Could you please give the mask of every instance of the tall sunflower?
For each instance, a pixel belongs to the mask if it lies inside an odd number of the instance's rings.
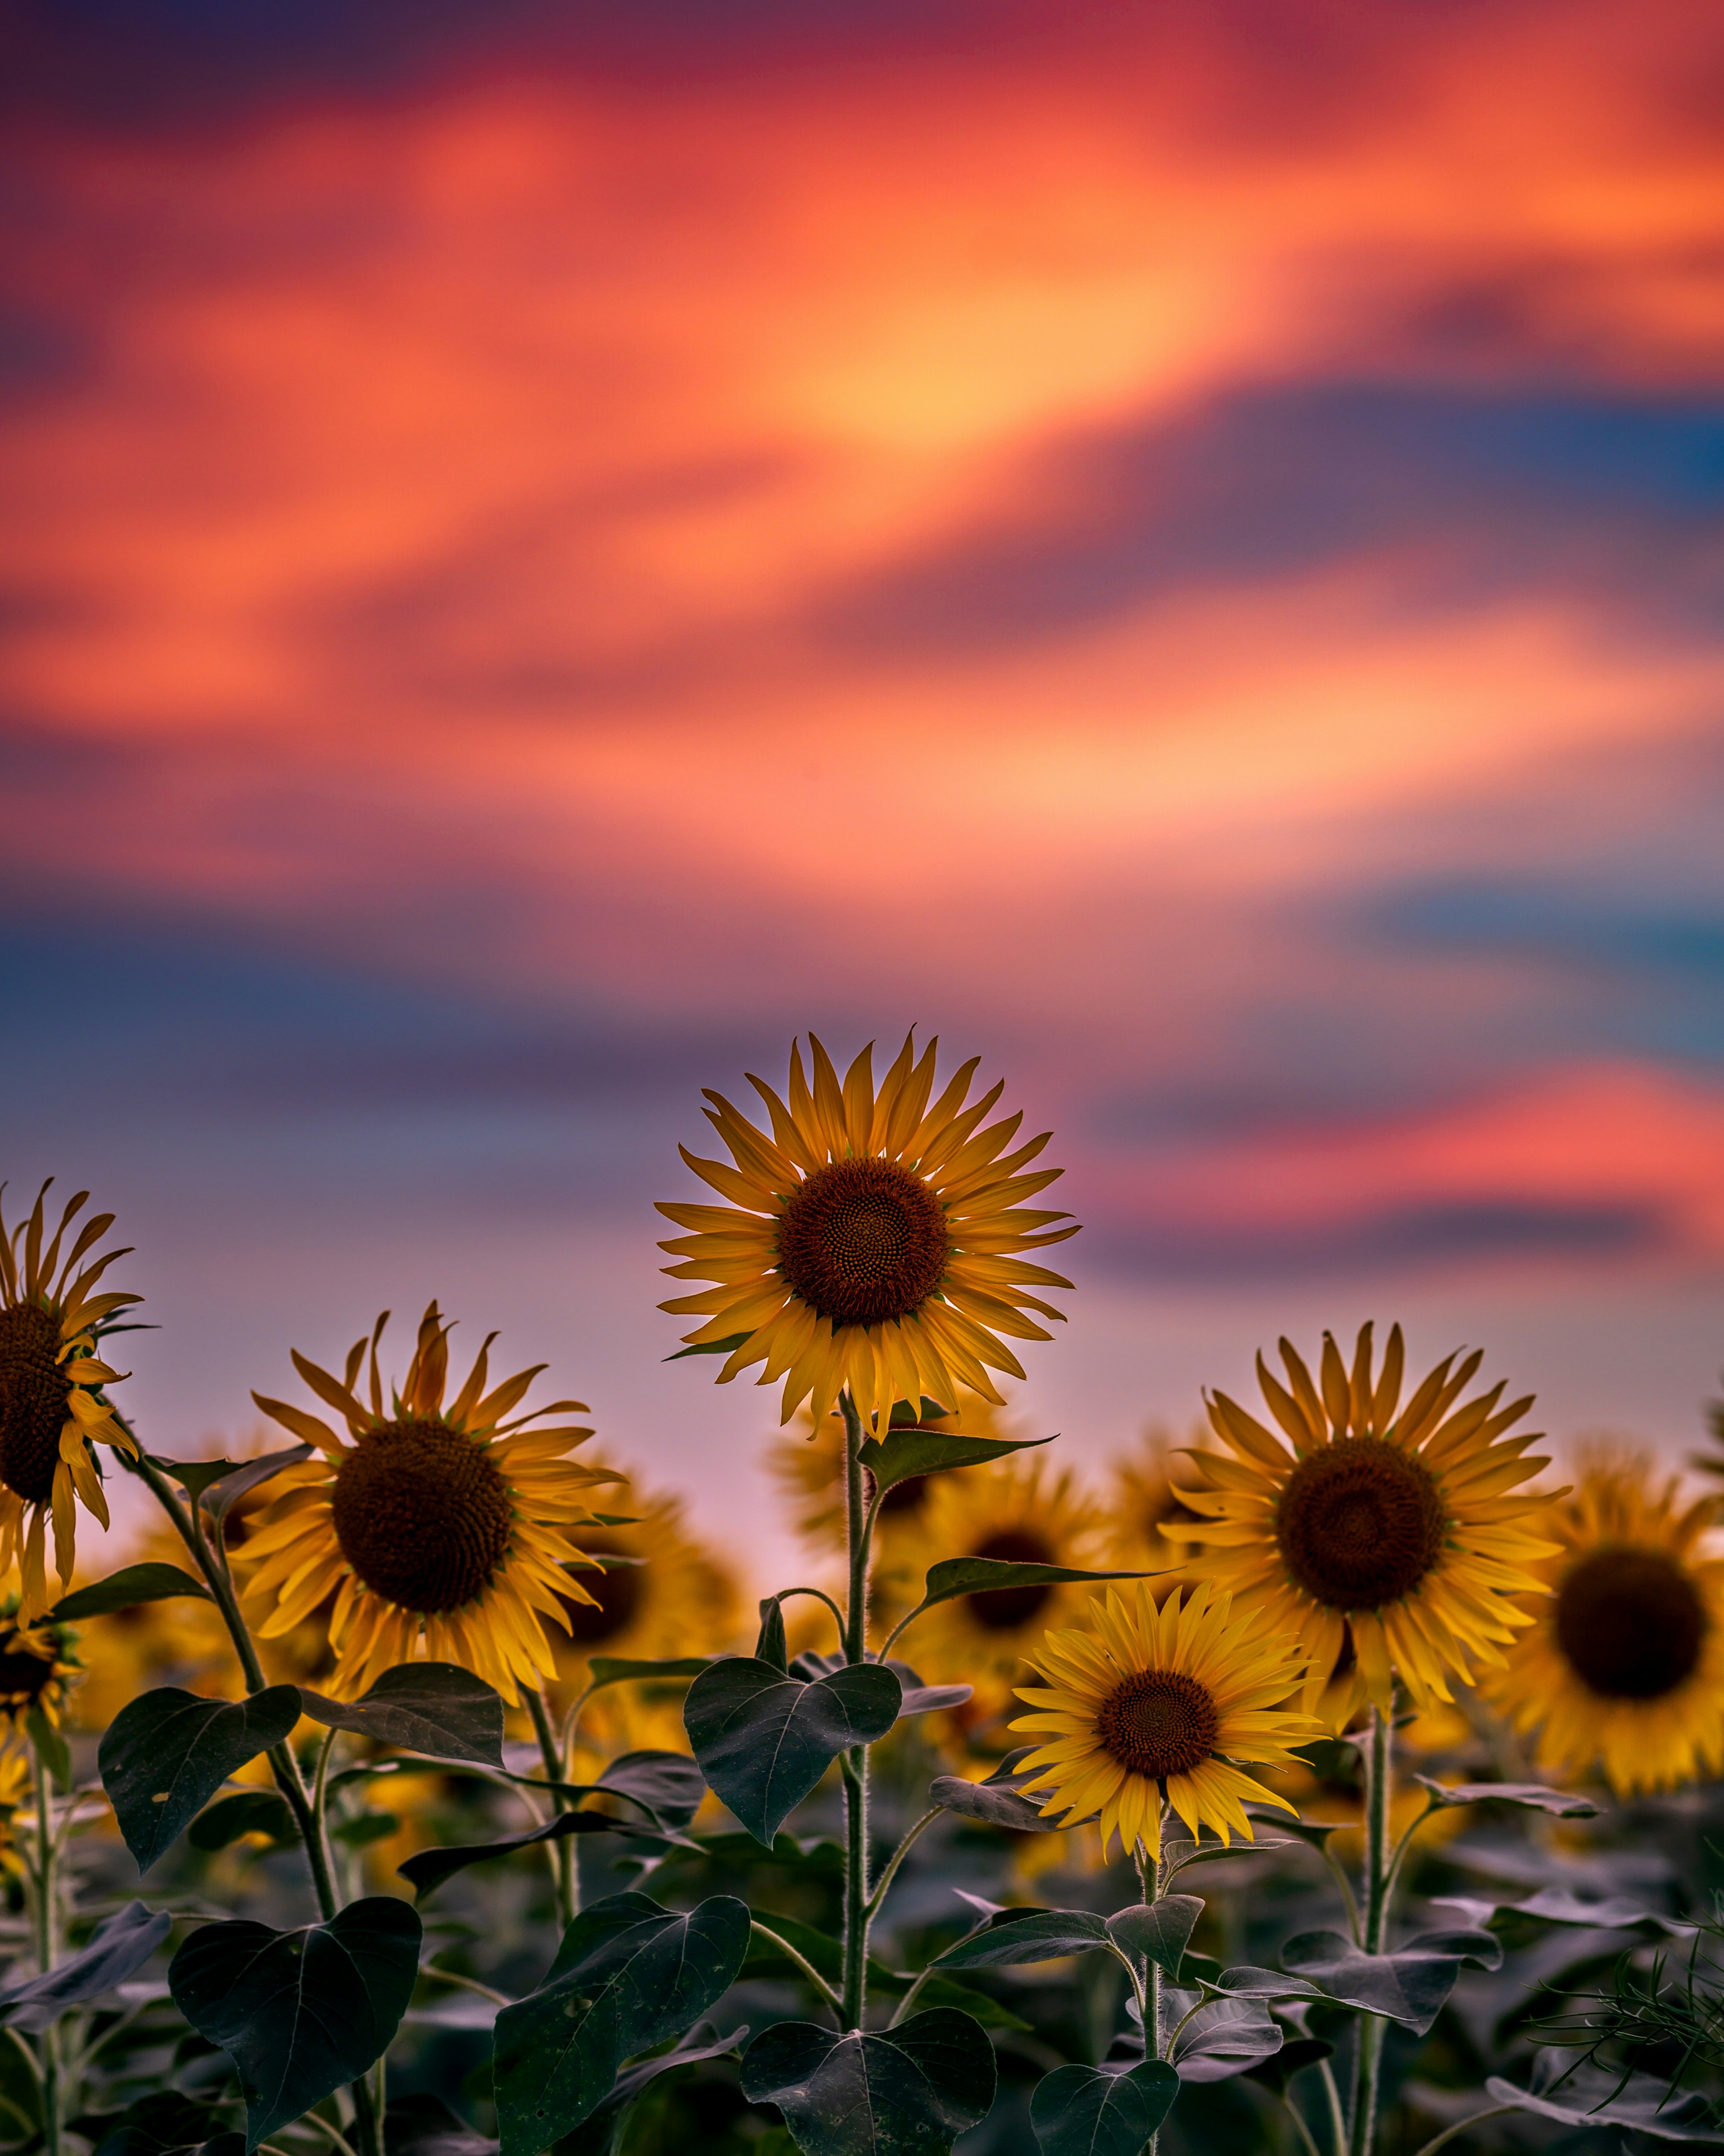
[[[1387,1712],[1397,1674],[1419,1707],[1449,1697],[1446,1672],[1471,1681],[1468,1658],[1501,1667],[1501,1647],[1533,1620],[1508,1598],[1544,1591],[1532,1567],[1556,1548],[1540,1535],[1547,1500],[1516,1489],[1547,1462],[1521,1456],[1535,1436],[1503,1435],[1528,1411],[1531,1395],[1497,1410],[1504,1384],[1458,1406],[1483,1357],[1444,1358],[1398,1414],[1405,1353],[1398,1325],[1389,1334],[1380,1374],[1373,1378],[1373,1327],[1361,1328],[1350,1373],[1331,1337],[1324,1334],[1320,1387],[1286,1339],[1279,1344],[1290,1383],[1285,1389],[1257,1357],[1258,1378],[1270,1412],[1293,1450],[1224,1394],[1208,1400],[1212,1426],[1231,1455],[1187,1452],[1191,1481],[1177,1493],[1198,1517],[1182,1527],[1185,1537],[1209,1548],[1206,1563],[1219,1584],[1266,1609],[1270,1623],[1310,1657],[1302,1704],[1339,1729],[1367,1699]]]
[[[1715,1507],[1710,1499],[1680,1507],[1675,1477],[1656,1481],[1644,1457],[1610,1452],[1594,1456],[1568,1502],[1552,1507],[1545,1522],[1558,1550],[1537,1568],[1549,1592],[1504,1670],[1485,1681],[1487,1696],[1521,1731],[1536,1732],[1539,1766],[1550,1773],[1581,1773],[1596,1763],[1619,1795],[1666,1788],[1724,1771],[1724,1561],[1707,1553],[1706,1536]]]
[[[528,1427],[545,1415],[586,1411],[582,1403],[561,1400],[505,1421],[545,1366],[536,1366],[488,1389],[489,1334],[459,1394],[445,1407],[449,1327],[434,1301],[424,1314],[405,1377],[386,1400],[377,1353],[387,1312],[369,1337],[369,1406],[356,1393],[368,1342],[354,1344],[340,1380],[295,1353],[291,1359],[305,1383],[345,1421],[351,1442],[305,1410],[254,1394],[262,1411],[325,1456],[283,1472],[263,1523],[238,1553],[263,1637],[285,1635],[332,1594],[330,1637],[338,1659],[334,1689],[351,1693],[418,1653],[466,1666],[514,1703],[519,1683],[532,1686],[555,1672],[540,1619],[567,1627],[566,1606],[595,1600],[571,1565],[583,1558],[569,1532],[593,1519],[576,1493],[585,1486],[620,1479],[610,1471],[580,1467],[562,1455],[593,1434],[587,1426]]]
[[[970,1556],[1003,1562],[1094,1569],[1101,1563],[1106,1531],[1102,1512],[1068,1470],[1054,1473],[1043,1459],[1023,1455],[936,1476],[899,1560],[907,1577],[902,1592],[914,1599],[929,1566],[942,1559]],[[966,1681],[974,1686],[973,1715],[1008,1707],[1013,1688],[1049,1625],[1075,1622],[1085,1607],[1085,1590],[1078,1584],[1020,1586],[983,1590],[937,1604],[916,1622],[912,1660],[929,1682]]]
[[[1170,1595],[1158,1610],[1147,1581],[1090,1599],[1091,1630],[1051,1630],[1032,1661],[1044,1684],[1020,1689],[1017,1696],[1036,1711],[1013,1722],[1013,1729],[1037,1735],[1039,1748],[1022,1765],[1045,1812],[1099,1813],[1104,1851],[1115,1835],[1128,1854],[1139,1841],[1157,1849],[1162,1804],[1169,1802],[1194,1838],[1205,1825],[1229,1843],[1233,1831],[1255,1840],[1246,1801],[1295,1807],[1244,1772],[1241,1766],[1289,1767],[1291,1748],[1320,1734],[1316,1722],[1285,1704],[1302,1678],[1301,1658],[1258,1615],[1234,1618],[1231,1597],[1205,1581],[1183,1599]]]
[[[95,1349],[121,1308],[142,1300],[136,1293],[95,1289],[107,1267],[131,1252],[119,1249],[82,1263],[114,1224],[111,1213],[90,1217],[63,1253],[64,1239],[90,1194],[80,1191],[69,1202],[44,1249],[46,1194],[52,1179],[40,1190],[30,1214],[8,1233],[0,1215],[0,1573],[17,1563],[22,1581],[22,1615],[28,1623],[53,1605],[46,1578],[45,1529],[51,1515],[56,1568],[62,1590],[70,1583],[74,1563],[77,1500],[107,1528],[109,1516],[93,1441],[136,1452],[136,1445],[104,1397],[103,1388],[123,1376],[97,1358]]]
[[[719,1383],[761,1363],[760,1384],[784,1380],[782,1421],[807,1399],[818,1425],[847,1387],[860,1414],[884,1429],[895,1401],[923,1396],[951,1402],[959,1386],[1001,1404],[990,1368],[1023,1377],[1022,1365],[998,1335],[1044,1341],[1052,1336],[1027,1312],[1059,1320],[1064,1313],[1027,1292],[1030,1286],[1070,1288],[1070,1282],[1019,1255],[1075,1234],[1065,1214],[1024,1207],[1063,1171],[1028,1168],[1052,1135],[1044,1132],[1008,1154],[1022,1112],[982,1128],[1003,1085],[964,1105],[979,1057],[964,1064],[931,1106],[937,1040],[916,1059],[910,1037],[875,1092],[870,1045],[857,1056],[841,1082],[823,1045],[811,1035],[812,1086],[793,1045],[787,1104],[757,1076],[749,1080],[770,1111],[770,1137],[711,1090],[706,1112],[731,1153],[735,1166],[681,1152],[691,1169],[729,1202],[721,1206],[664,1201],[656,1209],[689,1233],[660,1245],[680,1262],[664,1269],[673,1276],[719,1283],[660,1306],[705,1321],[684,1337],[690,1347],[729,1348]]]

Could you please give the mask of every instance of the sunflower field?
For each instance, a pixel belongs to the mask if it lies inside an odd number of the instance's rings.
[[[1258,1356],[1259,1399],[1208,1394],[1201,1426],[1150,1434],[1104,1485],[1085,1481],[1002,1394],[1072,1285],[1044,1260],[1078,1225],[1039,1201],[1060,1174],[967,1061],[941,1081],[936,1044],[839,1069],[812,1037],[752,1119],[716,1092],[706,1110],[727,1158],[682,1157],[710,1195],[661,1204],[689,1379],[754,1373],[781,1416],[767,1461],[806,1553],[805,1577],[762,1593],[638,1461],[622,1462],[544,1370],[450,1361],[451,1320],[434,1303],[405,1344],[382,1317],[327,1363],[293,1351],[256,1401],[273,1434],[232,1458],[187,1459],[126,1416],[117,1338],[139,1324],[110,1215],[39,1197],[0,1237],[0,1849],[8,1964],[0,1979],[0,2148],[59,2156],[1413,2156],[1724,2142],[1724,1504],[1625,1448],[1594,1450],[1562,1488],[1525,1425],[1532,1406],[1474,1350],[1409,1371],[1399,1327]],[[79,1536],[127,1481],[154,1521],[132,1563],[100,1575],[80,1568]]]

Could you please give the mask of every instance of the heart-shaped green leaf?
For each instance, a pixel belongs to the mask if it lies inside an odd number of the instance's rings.
[[[1259,1998],[1245,1997],[1203,1999],[1199,1992],[1168,1986],[1163,1989],[1164,2020],[1178,2030],[1172,2043],[1172,2060],[1182,2081],[1209,2083],[1245,2072],[1282,2048],[1285,2033]]]
[[[458,1665],[423,1661],[386,1671],[357,1702],[341,1702],[300,1688],[305,1714],[324,1725],[435,1758],[473,1761],[502,1768],[503,1707],[500,1695],[485,1681]]]
[[[1285,1969],[1316,1984],[1326,1996],[1383,2017],[1401,2021],[1422,2035],[1429,2031],[1455,1984],[1463,1962],[1491,1969],[1501,1966],[1502,1943],[1492,1933],[1468,1929],[1423,1934],[1391,1954],[1367,1954],[1339,1933],[1324,1931],[1301,1934],[1286,1942],[1280,1954]]]
[[[1153,1903],[1131,1905],[1107,1919],[1107,1928],[1116,1943],[1133,1955],[1160,1966],[1177,1980],[1183,1956],[1205,1903],[1199,1897],[1167,1894]]]
[[[870,1437],[861,1445],[860,1456],[881,1492],[927,1475],[994,1460],[1021,1450],[1032,1449],[1054,1442],[1053,1437],[1035,1440],[1008,1440],[988,1439],[917,1427],[891,1429],[884,1440]]]
[[[1107,2072],[1080,2065],[1061,2066],[1041,2078],[1032,2094],[1030,2110],[1032,2127],[1044,2156],[1138,2156],[1162,2123],[1179,2091],[1179,2078],[1173,2066],[1160,2061],[1142,2062],[1124,2072]]]
[[[169,1969],[170,1988],[179,2010],[202,2036],[228,2053],[238,2072],[247,2112],[247,2150],[367,2069],[388,2046],[408,2004],[417,1976],[422,1926],[412,1907],[392,1897],[357,1901],[325,1923],[285,1933],[247,1920],[207,1924],[184,1942]]]
[[[889,2030],[841,2032],[803,2022],[783,2022],[762,2030],[743,2055],[741,2092],[751,2102],[776,2104],[803,2156],[947,2156],[954,2137],[981,2122],[991,2107],[997,2079],[993,2050],[984,2032],[968,2015],[944,2007],[917,2015]]]
[[[286,1739],[300,1717],[300,1693],[295,1686],[279,1685],[238,1702],[207,1699],[173,1686],[154,1689],[126,1703],[103,1737],[98,1750],[99,1771],[123,1836],[141,1872],[146,1873],[231,1774],[251,1758]]]
[[[816,1787],[831,1762],[841,1751],[883,1738],[897,1718],[902,1695],[898,1676],[880,1663],[845,1667],[813,1683],[803,1683],[757,1658],[731,1657],[716,1662],[695,1680],[685,1703],[684,1717],[693,1751],[709,1785],[757,1840],[769,1847],[782,1820]]]
[[[196,1577],[166,1563],[146,1563],[130,1566],[64,1599],[52,1612],[53,1621],[74,1622],[175,1596],[213,1599],[207,1588]]]
[[[680,2035],[715,2004],[735,1979],[747,1950],[751,1919],[746,1905],[731,1897],[712,1897],[690,1912],[673,1912],[646,1896],[630,1891],[597,1901],[568,1927],[553,1965],[536,1992],[500,2012],[496,2022],[495,2081],[502,2156],[535,2156],[586,2119],[608,2097],[624,2059]]]
[[[142,1902],[134,1901],[100,1925],[85,1946],[44,1974],[28,1975],[0,1989],[0,2021],[31,2034],[39,2032],[74,2005],[101,1996],[128,1980],[167,1938],[173,1919],[166,1912],[151,1913]]]

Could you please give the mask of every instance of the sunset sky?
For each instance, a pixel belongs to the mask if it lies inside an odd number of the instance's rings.
[[[782,1076],[792,1034],[812,1024],[839,1056],[914,1026],[998,1075],[1069,1171],[1070,1319],[1013,1406],[1099,1465],[1152,1415],[1185,1426],[1204,1382],[1243,1389],[1258,1344],[1402,1317],[1415,1357],[1477,1343],[1562,1440],[1607,1425],[1686,1452],[1724,1359],[1724,38],[1698,0],[1172,0],[1172,4],[489,5],[43,1],[6,33],[0,359],[0,864],[8,1207],[50,1172],[117,1209],[157,1332],[129,1343],[131,1404],[161,1450],[241,1438],[295,1346],[328,1360],[388,1304],[406,1321],[431,1295],[591,1402],[606,1439],[766,1564],[772,1396],[673,1363],[650,1199],[693,1193],[675,1147],[700,1133],[699,1089]]]

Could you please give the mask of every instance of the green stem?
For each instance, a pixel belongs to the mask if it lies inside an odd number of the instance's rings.
[[[942,1807],[936,1806],[923,1814],[909,1829],[890,1859],[875,1887],[867,1905],[867,1912],[870,1919],[877,1913],[898,1870],[915,1841],[941,1815]]]
[[[842,1756],[846,1822],[845,1901],[841,2022],[846,2029],[861,2029],[865,2014],[867,1946],[870,1917],[868,1872],[868,1747],[859,1744]],[[866,1661],[869,1536],[860,1450],[865,1439],[860,1416],[847,1389],[839,1397],[845,1427],[846,1515],[849,1554],[849,1591],[844,1645],[846,1663],[854,1666]]]
[[[32,1742],[30,1756],[36,1815],[36,1843],[33,1884],[35,1943],[38,1967],[45,1974],[57,1965],[59,1948],[58,1865],[53,1823],[50,1774],[38,1748]],[[39,2087],[46,2156],[62,2156],[62,2114],[59,2030],[52,2024],[38,2036]]]
[[[842,2020],[841,2003],[838,1994],[810,1962],[790,1943],[757,1920],[751,1918],[751,1931],[793,1964],[826,2003]]]
[[[1319,2071],[1324,2087],[1328,2112],[1333,2156],[1346,2156],[1347,2137],[1346,2118],[1338,2084],[1330,2061],[1326,2058],[1319,2061]]]
[[[1163,2057],[1162,2023],[1162,1971],[1159,1963],[1150,1958],[1145,1971],[1147,1996],[1144,2001],[1145,2059],[1157,2061]],[[1162,1889],[1161,1856],[1164,1832],[1166,1806],[1164,1802],[1156,1808],[1154,1848],[1139,1840],[1133,1851],[1139,1871],[1144,1903],[1152,1904],[1160,1898]],[[1144,2156],[1154,2156],[1159,2146],[1159,2128],[1145,2143]]]
[[[579,1881],[572,1840],[567,1838],[550,1846],[554,1889],[560,1924],[565,1929],[572,1923],[579,1907]],[[536,1689],[523,1686],[523,1696],[535,1730],[548,1779],[554,1784],[568,1779],[568,1772],[542,1691]],[[553,1790],[549,1797],[554,1817],[567,1809],[567,1801]]]
[[[1434,2156],[1434,2153],[1453,2139],[1486,2120],[1517,2110],[1520,2107],[1504,2103],[1484,2109],[1461,2120],[1444,2129],[1422,2146],[1415,2156]]]
[[[1393,1715],[1373,1707],[1365,1759],[1365,1889],[1362,1948],[1368,1953],[1382,1953],[1386,1935],[1391,1881],[1388,1843],[1388,1819],[1391,1792]],[[1378,2015],[1360,2016],[1357,2033],[1350,2145],[1351,2156],[1373,2156],[1385,2024]]]

